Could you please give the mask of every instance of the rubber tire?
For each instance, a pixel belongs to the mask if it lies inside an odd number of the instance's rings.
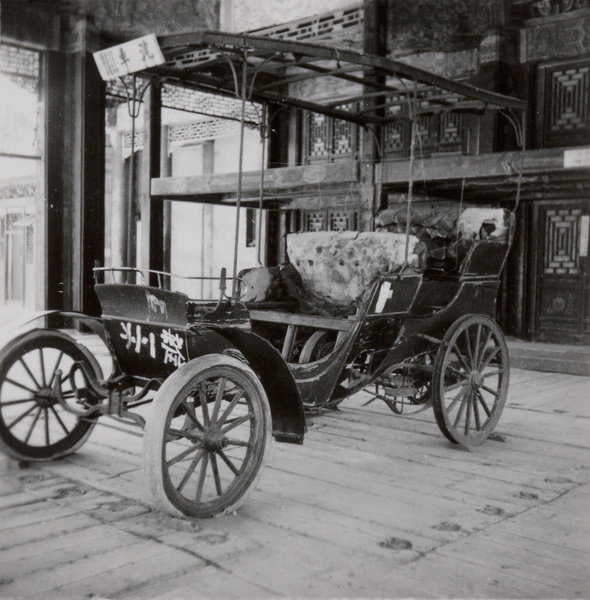
[[[441,431],[452,443],[468,447],[482,444],[492,432],[500,417],[506,401],[509,381],[509,357],[507,347],[503,333],[495,321],[484,315],[471,314],[462,317],[453,323],[444,336],[435,360],[431,390],[435,417]],[[474,325],[484,327],[489,330],[499,349],[501,378],[497,386],[498,397],[494,402],[487,419],[476,433],[466,433],[457,428],[450,415],[444,397],[445,385],[449,357],[462,333]],[[478,411],[472,392],[466,404],[469,415]],[[464,391],[470,393],[473,389],[472,384],[465,377]]]
[[[93,371],[98,381],[103,378],[102,369],[89,350],[64,333],[53,330],[32,330],[13,340],[0,352],[0,403],[2,398],[5,379],[11,367],[29,352],[46,348],[53,348],[70,355],[75,361],[84,361]],[[70,455],[79,449],[87,440],[96,424],[96,419],[80,419],[70,433],[57,443],[46,446],[33,446],[23,442],[12,435],[5,423],[0,405],[0,451],[12,458],[22,461],[47,461]]]
[[[172,515],[206,518],[234,511],[244,503],[250,490],[256,485],[269,454],[272,437],[272,422],[270,408],[265,391],[256,374],[248,365],[234,357],[222,354],[210,354],[192,360],[170,375],[158,391],[153,403],[153,412],[147,423],[144,437],[143,456],[144,479],[154,506]],[[166,459],[164,442],[168,425],[178,414],[178,407],[199,382],[218,377],[230,377],[238,383],[252,399],[255,431],[253,444],[256,448],[254,455],[244,462],[246,475],[227,496],[225,490],[220,501],[192,502],[178,494],[164,465]]]

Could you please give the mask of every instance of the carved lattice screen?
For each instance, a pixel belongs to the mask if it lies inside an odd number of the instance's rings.
[[[556,147],[586,144],[590,136],[590,59],[546,64],[539,67],[539,89],[537,110],[538,120],[537,126],[538,144],[543,147]]]

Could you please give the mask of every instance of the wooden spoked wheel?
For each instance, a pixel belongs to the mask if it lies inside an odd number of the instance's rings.
[[[227,355],[211,354],[192,360],[173,373],[160,388],[154,400],[154,409],[144,437],[144,472],[155,506],[171,514],[198,517],[209,517],[234,510],[240,506],[260,476],[271,440],[272,430],[270,409],[265,391],[254,372],[243,362]]]
[[[0,450],[17,460],[32,461],[48,460],[71,454],[86,441],[96,423],[96,419],[80,418],[67,410],[59,403],[55,392],[57,380],[63,400],[74,409],[82,412],[97,401],[86,393],[86,383],[78,365],[83,362],[98,380],[102,379],[102,371],[96,360],[89,351],[63,332],[47,330],[33,330],[14,340],[6,346],[0,355]]]
[[[299,363],[307,363],[314,362],[323,358],[333,351],[336,345],[337,334],[335,332],[317,331],[311,335],[302,348],[299,358]]]
[[[503,334],[498,325],[489,317],[481,315],[467,315],[453,323],[445,335],[435,361],[432,386],[433,405],[435,417],[442,432],[451,442],[467,446],[479,445],[489,436],[498,422],[506,400],[509,378],[509,362],[507,348]]]

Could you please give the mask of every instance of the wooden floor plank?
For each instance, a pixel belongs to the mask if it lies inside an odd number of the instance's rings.
[[[5,596],[32,597],[39,594],[40,589],[49,596],[55,590],[65,597],[73,597],[64,588],[72,588],[73,584],[97,576],[107,582],[109,572],[123,566],[130,567],[134,564],[151,557],[158,557],[171,551],[155,541],[138,540],[134,536],[131,542],[124,543],[106,552],[93,555],[74,558],[70,561],[62,561],[58,566],[33,573],[23,579],[18,579],[0,588],[0,593]],[[138,578],[145,574],[137,573]]]
[[[589,378],[514,370],[507,405],[494,438],[469,451],[450,444],[439,432],[431,410],[409,419],[395,416],[382,402],[361,406],[370,397],[363,393],[346,400],[339,410],[310,415],[304,446],[276,444],[256,489],[237,512],[212,520],[180,519],[150,510],[143,483],[141,433],[134,427],[102,420],[80,452],[66,459],[31,466],[8,460],[0,468],[0,541],[0,597],[71,598],[96,596],[114,598],[353,598],[571,598],[590,597],[588,568],[590,553],[590,447]]]

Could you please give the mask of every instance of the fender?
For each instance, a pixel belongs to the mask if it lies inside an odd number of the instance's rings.
[[[259,377],[268,397],[273,421],[273,435],[277,441],[298,444],[302,444],[304,435],[306,430],[304,408],[294,377],[281,355],[268,341],[254,333],[234,328],[215,328],[214,330],[227,340],[244,355],[249,364]]]
[[[49,316],[60,316],[78,320],[83,323],[108,346],[105,329],[101,318],[87,315],[83,313],[75,311],[47,310],[35,312],[23,319],[11,325],[0,329],[0,348],[4,346],[17,337],[33,329],[47,327],[36,327],[32,325],[36,321]]]
[[[73,338],[65,333],[54,329],[35,328],[26,330],[20,328],[10,340],[0,350],[0,363],[10,353],[16,348],[20,346],[24,341],[50,335],[51,336],[60,338],[69,342],[77,347],[84,355],[92,367],[98,379],[103,379],[103,372],[101,367],[97,360],[90,350]]]

